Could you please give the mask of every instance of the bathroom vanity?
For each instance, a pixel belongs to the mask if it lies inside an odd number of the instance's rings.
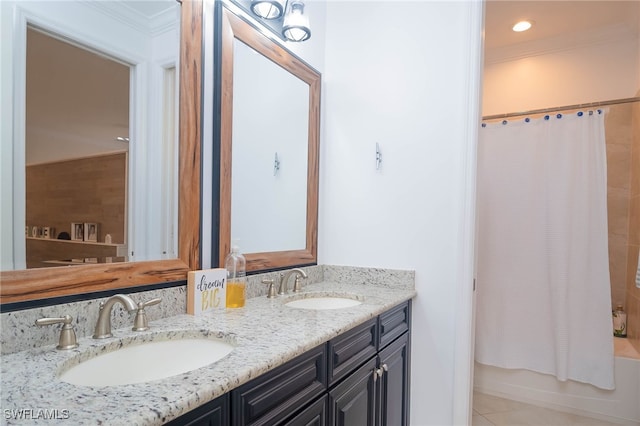
[[[209,312],[201,316],[179,315],[150,322],[150,330],[135,333],[130,327],[113,329],[113,337],[105,339],[80,338],[78,349],[60,351],[53,345],[2,356],[2,407],[4,411],[26,409],[57,410],[77,424],[205,424],[209,425],[290,424],[346,425],[359,424],[406,424],[408,411],[411,300],[415,295],[414,285],[369,285],[324,281],[303,286],[303,292],[270,299],[264,296],[248,299],[244,308]],[[186,338],[195,334],[227,342],[234,347],[228,355],[209,365],[166,378],[139,383],[109,386],[80,386],[60,381],[60,374],[83,361],[119,347],[161,340]],[[321,296],[357,299],[360,305],[339,309],[301,309],[285,305],[291,300]],[[18,424],[24,421],[5,417],[7,424]]]
[[[409,348],[410,312],[410,301],[405,301],[396,307],[348,331],[245,384],[234,390],[172,421],[170,425],[242,425],[265,424],[301,425],[408,425],[410,360]]]

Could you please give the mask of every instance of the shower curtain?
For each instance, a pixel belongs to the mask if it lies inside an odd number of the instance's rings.
[[[554,375],[561,381],[574,380],[606,389],[614,389],[612,327],[608,248],[604,113],[596,111],[484,124],[481,130],[478,149],[478,234],[476,362],[511,369],[524,369]]]

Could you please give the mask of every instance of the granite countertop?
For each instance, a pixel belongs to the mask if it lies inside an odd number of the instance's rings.
[[[385,286],[325,282],[305,285],[302,293],[270,299],[262,297],[248,299],[244,308],[208,312],[200,316],[181,315],[150,322],[150,331],[134,332],[129,328],[113,330],[114,338],[96,340],[89,337],[79,339],[79,348],[68,351],[57,351],[53,345],[1,356],[1,400],[3,424],[49,424],[53,423],[154,425],[165,423],[233,389],[350,329],[415,296],[415,290]],[[236,345],[231,353],[214,364],[172,377],[146,383],[104,387],[77,386],[60,381],[56,376],[82,353],[87,355],[104,351],[106,346],[125,338],[140,340],[166,339],[167,334],[179,337],[193,335],[194,330],[229,341]],[[326,295],[354,295],[363,300],[362,305],[338,310],[312,310],[296,309],[284,306],[283,300],[311,293]],[[9,410],[27,410],[28,420],[14,420]],[[57,410],[58,420],[44,420],[39,410]]]

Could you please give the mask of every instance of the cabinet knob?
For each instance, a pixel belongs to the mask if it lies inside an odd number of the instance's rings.
[[[373,370],[373,376],[374,382],[377,381],[378,378],[382,378],[384,374],[384,373],[388,371],[388,367],[386,363],[384,363],[378,368]]]
[[[378,378],[382,378],[384,371],[382,368],[378,368],[373,370],[373,379],[375,383],[378,379]]]

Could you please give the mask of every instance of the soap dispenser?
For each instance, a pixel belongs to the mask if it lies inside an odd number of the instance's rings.
[[[225,260],[225,268],[227,272],[226,293],[226,308],[236,308],[243,307],[245,303],[246,272],[246,262],[245,257],[241,254],[237,245],[234,245],[231,251],[227,256]]]
[[[626,337],[627,335],[626,325],[627,317],[625,312],[624,312],[622,304],[618,304],[616,309],[613,313],[613,329],[615,337]]]

